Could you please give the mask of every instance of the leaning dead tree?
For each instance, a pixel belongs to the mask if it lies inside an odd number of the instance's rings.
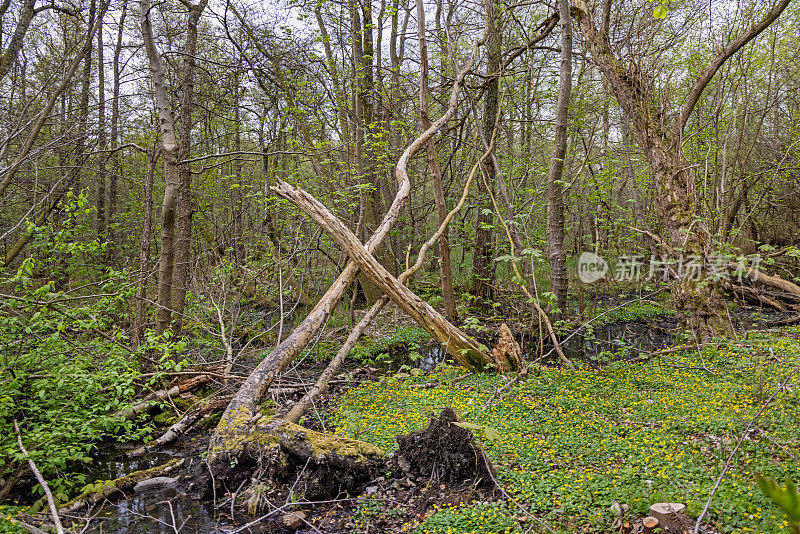
[[[449,322],[437,311],[389,273],[346,226],[341,220],[336,217],[323,205],[308,193],[283,181],[279,181],[272,189],[280,196],[292,202],[312,219],[331,236],[368,278],[377,286],[397,305],[410,316],[435,339],[445,347],[447,351],[458,363],[471,370],[479,370],[491,360],[487,349],[479,344]]]
[[[258,418],[257,405],[275,378],[309,343],[324,325],[328,317],[358,273],[359,265],[352,260],[299,326],[255,368],[232,399],[224,413],[210,441],[210,464],[222,455],[229,453],[241,444],[241,436],[247,434],[252,423]],[[412,156],[424,146],[452,117],[458,105],[460,92],[466,75],[473,67],[480,40],[473,45],[471,57],[460,71],[453,85],[448,107],[445,113],[409,145],[401,156],[396,167],[396,176],[398,183],[398,191],[383,220],[367,243],[358,245],[370,255],[375,251],[394,225],[409,194],[411,186],[406,167]],[[478,346],[473,346],[468,359],[477,363],[484,357],[483,363],[489,363],[488,353],[480,351]]]

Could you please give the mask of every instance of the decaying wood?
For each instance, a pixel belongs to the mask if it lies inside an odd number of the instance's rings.
[[[507,324],[503,323],[500,328],[500,337],[495,347],[492,352],[492,358],[497,369],[502,372],[517,371],[521,368],[522,354],[522,350],[514,338],[512,333]]]
[[[210,450],[216,450],[234,434],[246,431],[248,423],[256,413],[257,404],[280,371],[291,362],[323,327],[328,317],[358,273],[358,268],[352,260],[300,325],[256,367],[234,396],[224,413],[211,439]],[[395,172],[398,182],[398,191],[392,204],[373,235],[363,247],[372,253],[386,236],[398,218],[401,210],[410,192],[410,182],[407,172],[407,166],[411,157],[450,120],[458,105],[460,91],[465,77],[474,64],[479,42],[475,42],[470,58],[459,73],[453,85],[447,111],[409,145],[399,159]],[[213,463],[215,456],[213,451],[209,460]]]
[[[308,215],[327,232],[369,278],[374,283],[396,304],[409,315],[436,340],[444,346],[449,354],[459,363],[470,370],[482,370],[491,360],[487,349],[472,339],[444,318],[441,314],[420,298],[387,271],[378,261],[359,241],[348,227],[310,194],[283,181],[279,180],[273,188],[278,195],[290,201]]]
[[[193,427],[198,422],[209,417],[214,413],[224,409],[227,405],[230,399],[216,399],[209,402],[202,402],[185,413],[176,423],[171,426],[158,438],[126,454],[129,457],[135,457],[147,453],[152,452],[174,441]]]
[[[353,329],[344,343],[310,390],[290,410],[284,417],[284,420],[296,423],[319,395],[327,391],[331,380],[362,334],[390,299],[384,294],[365,315]],[[421,268],[427,252],[441,236],[456,213],[460,211],[468,195],[471,184],[478,168],[492,152],[494,139],[490,146],[473,166],[465,184],[461,197],[456,205],[446,216],[435,233],[420,247],[415,264],[400,275],[397,279],[404,284]]]
[[[795,296],[800,298],[800,287],[790,281],[782,279],[778,276],[773,276],[756,269],[752,269],[744,273],[748,278],[754,282]],[[739,267],[736,263],[731,262],[728,267],[732,271],[738,272]]]
[[[132,488],[138,483],[144,480],[164,475],[173,471],[181,466],[185,460],[181,458],[176,458],[162,465],[145,470],[137,471],[111,481],[100,481],[85,486],[78,497],[59,508],[58,513],[62,515],[76,511],[84,507],[91,507],[96,504],[119,492],[125,491]]]
[[[786,307],[776,300],[762,293],[751,287],[741,285],[729,284],[725,284],[725,288],[741,296],[747,300],[761,305],[765,305],[780,311],[786,311]]]
[[[203,374],[182,382],[170,388],[157,391],[148,395],[141,401],[135,404],[128,409],[118,413],[118,416],[130,419],[143,412],[149,409],[158,401],[165,401],[175,396],[202,386],[210,382],[211,378],[207,375]]]

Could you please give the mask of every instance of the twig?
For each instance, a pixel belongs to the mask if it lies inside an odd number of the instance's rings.
[[[51,491],[47,483],[42,476],[38,468],[23,444],[20,431],[16,419],[14,419],[13,424],[17,437],[18,444],[23,454],[26,458],[31,469],[43,490],[47,500],[51,515],[55,525],[58,534],[63,534],[64,532]]]

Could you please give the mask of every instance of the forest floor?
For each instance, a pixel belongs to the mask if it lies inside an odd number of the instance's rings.
[[[299,532],[414,532],[418,534],[470,532],[638,532],[651,503],[678,502],[686,504],[690,517],[698,517],[730,456],[732,460],[714,495],[702,532],[790,532],[784,513],[758,491],[754,473],[797,481],[800,470],[800,380],[795,372],[800,364],[800,327],[740,331],[735,338],[650,357],[647,351],[630,350],[635,340],[627,339],[618,350],[599,343],[600,352],[580,362],[575,372],[546,364],[532,364],[523,378],[490,373],[468,374],[460,368],[438,362],[436,350],[426,348],[426,336],[414,327],[390,321],[353,352],[359,364],[342,373],[357,386],[338,385],[301,424],[370,442],[391,454],[397,449],[397,436],[425,428],[431,418],[450,405],[471,429],[496,469],[496,478],[506,494],[489,496],[460,488],[416,484],[397,473],[387,473],[355,498],[322,505],[296,504],[285,509],[303,510],[308,515]],[[248,520],[238,512],[236,522],[211,503],[191,503],[169,493],[118,503],[111,513],[112,523],[101,523],[97,532],[142,532],[187,518],[186,532],[230,532]],[[658,333],[666,320],[658,303],[644,303],[632,308],[614,309],[597,323],[641,327]],[[201,433],[177,447],[186,458],[200,455],[208,433]],[[0,533],[18,531],[8,521],[21,507],[0,507]],[[283,531],[274,517],[254,527],[265,533]],[[160,516],[160,521],[137,523],[136,514]],[[134,467],[111,458],[108,465],[123,471]]]

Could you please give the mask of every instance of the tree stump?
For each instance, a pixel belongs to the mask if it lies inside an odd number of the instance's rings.
[[[658,520],[659,526],[667,532],[674,532],[678,533],[682,532],[685,523],[689,521],[686,511],[686,505],[679,503],[657,503],[650,506],[650,515]]]

